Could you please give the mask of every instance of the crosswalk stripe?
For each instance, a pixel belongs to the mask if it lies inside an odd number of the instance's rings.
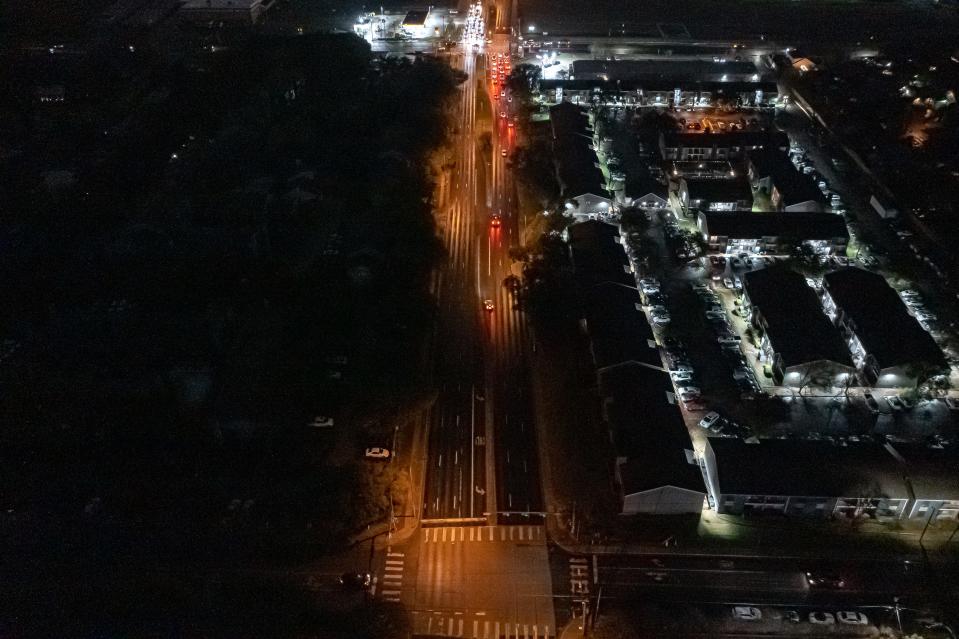
[[[528,527],[528,533],[529,539],[533,539],[534,537],[534,531],[538,531],[538,529],[534,529],[533,527]]]
[[[493,541],[493,527],[488,527],[489,535],[488,539],[489,541]]]
[[[455,618],[451,617],[448,620],[448,630],[447,634],[451,636],[453,635],[453,627],[454,619]]]
[[[446,528],[442,528],[442,541],[445,542],[446,540],[446,534],[447,530]]]
[[[403,572],[403,566],[386,566],[385,565],[384,570],[388,572]]]
[[[404,553],[396,552],[388,552],[387,555],[389,557],[405,557]]]
[[[458,619],[458,626],[456,636],[458,637],[462,637],[463,635],[463,623],[464,623],[462,618]]]
[[[521,527],[519,527],[519,540],[522,541],[524,540],[524,529]]]
[[[397,603],[401,601],[400,598],[396,597],[385,597],[384,600],[390,602],[395,602]]]
[[[473,631],[472,636],[474,639],[477,637],[478,633],[478,620],[474,620],[473,623]]]
[[[527,624],[523,624],[523,633],[524,639],[528,639],[528,634],[529,629]]]
[[[494,637],[498,639],[500,636],[500,624],[497,620],[497,622],[495,622]]]
[[[404,564],[404,560],[388,559],[384,561],[386,565],[398,565],[402,566]]]
[[[500,528],[500,539],[501,541],[505,540],[505,538],[506,532],[504,528]]]
[[[483,635],[484,639],[489,639],[490,622],[488,621],[484,621],[484,630]]]
[[[397,596],[401,594],[401,591],[397,590],[383,590],[382,589],[381,594],[385,596]]]

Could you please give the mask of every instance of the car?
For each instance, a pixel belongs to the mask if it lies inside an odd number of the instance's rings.
[[[836,615],[839,622],[843,624],[854,625],[867,625],[869,622],[867,617],[864,613],[856,611],[839,611]]]
[[[678,361],[667,362],[667,366],[670,373],[695,373],[694,369],[688,362],[681,360],[676,360]]]
[[[500,111],[500,117],[505,119],[506,117],[506,112],[504,111]]]
[[[817,625],[831,625],[835,624],[835,619],[833,615],[828,612],[814,611],[809,613],[808,618],[810,623]]]
[[[809,165],[805,165],[807,166],[803,166],[802,170],[803,174],[808,175],[812,175],[815,171],[814,167],[813,167]]]
[[[370,447],[365,450],[365,457],[369,459],[387,459],[391,457],[391,453],[388,449],[379,447]]]
[[[920,298],[921,294],[918,291],[910,289],[899,291],[899,295],[904,298]]]
[[[902,411],[904,408],[903,404],[897,396],[890,396],[885,399],[887,403],[893,411],[898,412]]]
[[[369,587],[371,581],[371,577],[369,573],[348,573],[350,572],[341,574],[338,582],[347,589],[356,590],[361,590]]]
[[[669,373],[674,382],[681,382],[692,381],[693,377],[693,373],[690,371],[677,371]]]
[[[736,290],[740,290],[744,287],[743,286],[741,278],[737,275],[738,276],[734,276],[734,287]]]
[[[762,619],[762,613],[758,608],[751,606],[734,606],[732,612],[735,619],[739,620],[754,621],[758,621]]]
[[[927,322],[934,321],[938,318],[936,315],[930,312],[922,311],[918,311],[915,313],[915,317],[922,322]]]
[[[500,95],[502,97],[506,97],[506,92],[505,90],[501,90]]]
[[[501,225],[501,217],[498,215],[492,215],[490,223],[493,228],[499,228]]]
[[[719,344],[724,346],[729,345],[734,345],[738,346],[741,342],[741,337],[737,335],[721,335],[717,337],[717,341]]]
[[[879,404],[875,396],[868,392],[863,395],[867,407],[871,413],[875,414],[879,414]]]
[[[717,412],[711,411],[704,416],[699,422],[699,426],[704,429],[708,429],[718,422],[722,419],[721,415]]]
[[[783,620],[792,623],[800,623],[800,618],[799,613],[795,610],[785,610],[782,614]]]
[[[681,401],[685,404],[699,400],[701,393],[698,389],[692,388],[684,388],[677,391]]]
[[[738,380],[747,379],[753,376],[752,371],[745,367],[741,366],[733,369],[733,376],[734,380]]]
[[[709,319],[726,319],[726,315],[724,311],[720,310],[706,310],[705,316]]]
[[[506,156],[507,158],[507,150],[508,149],[505,148],[501,149],[501,156],[505,158]]]
[[[724,286],[728,289],[733,289],[735,285],[733,279],[729,277],[726,277],[722,279]]]
[[[513,121],[511,119],[507,124],[508,128],[514,128],[515,125]]]
[[[738,257],[735,257],[731,258],[730,263],[733,268],[738,268],[742,266],[742,260]]]
[[[837,573],[822,571],[813,572],[809,571],[805,574],[808,585],[813,588],[820,588],[841,589],[845,587],[846,583],[844,579]]]
[[[484,309],[488,312],[492,312],[495,308],[493,301],[489,299],[485,299],[483,305],[484,305]]]
[[[317,416],[309,423],[309,427],[314,428],[334,428],[334,418],[327,416]]]

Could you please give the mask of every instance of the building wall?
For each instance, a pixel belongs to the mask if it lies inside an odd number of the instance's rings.
[[[664,486],[659,488],[623,496],[622,515],[646,514],[669,515],[702,513],[705,493],[669,486]]]

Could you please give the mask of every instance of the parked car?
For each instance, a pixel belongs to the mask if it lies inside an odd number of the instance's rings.
[[[693,377],[693,373],[690,371],[678,371],[676,372],[670,372],[671,378],[674,382],[679,382],[692,381]]]
[[[845,580],[838,574],[832,572],[822,571],[810,571],[805,574],[808,585],[813,588],[822,588],[841,589],[845,587]]]
[[[782,614],[783,620],[792,623],[800,623],[800,618],[799,613],[795,610],[785,610]]]
[[[864,394],[864,398],[866,405],[870,412],[874,414],[879,414],[880,410],[879,404],[875,396],[868,392]]]
[[[334,428],[334,418],[327,416],[317,416],[308,424],[312,428],[316,428],[320,429],[327,428]]]
[[[681,401],[685,404],[699,399],[701,395],[700,389],[692,388],[683,388],[678,390],[678,395]]]
[[[699,426],[704,429],[708,429],[721,420],[721,415],[717,412],[713,411],[706,414],[699,422]]]
[[[721,310],[707,310],[705,314],[707,319],[716,319],[725,320],[726,316],[725,312]]]
[[[903,405],[897,396],[890,396],[885,399],[887,403],[893,411],[898,412],[904,409]]]
[[[741,341],[741,337],[738,335],[722,335],[717,337],[717,342],[722,345],[734,345],[738,346]]]
[[[864,613],[856,611],[839,611],[836,615],[840,623],[852,625],[865,625],[869,624],[867,616]]]
[[[751,606],[733,606],[733,617],[738,620],[754,621],[758,621],[762,619],[762,613],[758,608]]]
[[[371,577],[369,573],[343,573],[339,579],[339,583],[345,588],[353,590],[360,590],[368,587],[371,582]]]
[[[722,281],[723,281],[724,286],[728,289],[733,289],[735,285],[733,279],[729,277],[724,277]]]
[[[379,447],[373,447],[365,449],[365,457],[371,459],[387,459],[391,456],[391,452],[387,449]]]
[[[809,622],[816,625],[831,625],[835,624],[835,619],[833,615],[828,612],[815,611],[809,613]]]

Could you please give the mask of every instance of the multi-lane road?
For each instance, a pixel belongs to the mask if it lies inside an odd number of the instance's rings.
[[[529,513],[543,510],[526,378],[526,360],[529,335],[525,319],[503,282],[509,274],[519,272],[510,259],[509,248],[520,243],[520,231],[510,167],[515,131],[501,114],[511,110],[507,95],[495,100],[493,92],[505,90],[493,83],[488,72],[492,60],[508,60],[508,38],[497,35],[490,46],[465,44],[450,55],[450,64],[467,74],[458,98],[451,169],[442,174],[436,212],[447,251],[447,262],[434,281],[440,311],[433,352],[439,396],[431,416],[423,517],[432,524],[458,520],[516,521],[531,524]]]

